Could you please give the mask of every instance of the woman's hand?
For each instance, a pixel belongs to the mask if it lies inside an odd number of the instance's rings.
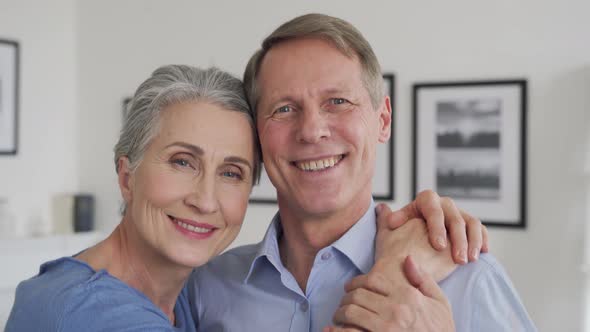
[[[419,193],[414,201],[399,210],[393,212],[385,208],[382,213],[378,213],[378,221],[380,232],[387,228],[394,230],[411,219],[420,218],[426,221],[429,241],[434,249],[443,250],[448,246],[447,241],[451,242],[453,259],[456,263],[461,264],[477,260],[480,252],[489,252],[489,247],[487,230],[480,220],[457,208],[453,200],[447,197],[441,197],[430,189]],[[378,212],[384,203],[377,207]]]

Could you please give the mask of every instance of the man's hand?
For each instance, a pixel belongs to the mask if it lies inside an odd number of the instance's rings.
[[[488,252],[487,230],[479,220],[458,209],[450,198],[442,198],[432,191],[424,191],[419,194],[415,200],[400,210],[394,212],[385,204],[377,205],[378,229],[375,244],[375,263],[369,274],[355,278],[347,288],[347,293],[333,320],[345,327],[332,327],[333,331],[357,331],[361,329],[372,331],[381,331],[430,330],[453,330],[452,315],[449,305],[435,282],[444,279],[456,268],[455,262],[462,263],[477,259],[480,251]],[[418,273],[414,260],[426,271]],[[447,245],[447,230],[452,247]],[[407,259],[410,254],[413,259]]]
[[[378,273],[373,272],[353,278],[345,287],[346,294],[334,316],[334,323],[339,326],[326,327],[323,332],[369,331],[454,331],[454,324],[450,305],[442,291],[431,277],[419,270],[409,255],[403,263],[403,269],[406,277],[393,283],[389,279]]]
[[[386,214],[379,214],[378,224],[385,223],[389,229],[395,229],[411,219],[420,218],[426,221],[430,243],[437,251],[447,248],[447,232],[452,246],[452,255],[455,262],[461,264],[477,260],[480,252],[489,252],[489,247],[487,230],[480,220],[457,208],[453,200],[447,197],[441,197],[430,189],[419,193],[414,201],[399,210],[393,212],[386,210]]]

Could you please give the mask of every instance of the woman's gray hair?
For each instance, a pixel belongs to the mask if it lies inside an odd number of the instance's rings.
[[[157,135],[159,128],[161,111],[171,105],[187,102],[204,101],[212,103],[226,109],[247,114],[252,130],[254,147],[253,184],[258,183],[261,170],[260,149],[252,112],[246,100],[242,82],[230,74],[216,68],[201,69],[185,65],[167,65],[156,69],[149,78],[140,85],[132,98],[127,105],[123,126],[117,143],[114,149],[114,159],[116,168],[118,173],[118,162],[120,158],[126,156],[129,160],[131,172],[135,171],[141,162],[144,154],[152,139]]]

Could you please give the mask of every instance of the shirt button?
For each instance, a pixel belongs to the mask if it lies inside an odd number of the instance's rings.
[[[321,259],[325,261],[330,259],[332,256],[333,255],[329,252],[325,252],[321,255]]]
[[[307,311],[309,308],[309,304],[305,301],[300,303],[300,310],[303,312],[307,312]]]

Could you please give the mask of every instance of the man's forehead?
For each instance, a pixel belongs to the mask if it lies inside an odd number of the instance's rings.
[[[259,69],[258,81],[272,80],[272,84],[265,87],[272,90],[278,85],[286,86],[297,81],[302,81],[306,84],[323,83],[330,82],[330,87],[321,88],[344,89],[349,85],[351,77],[357,76],[360,80],[361,67],[360,63],[356,57],[350,57],[343,53],[332,44],[317,38],[301,38],[282,42],[270,49],[261,62]]]
[[[305,52],[310,51],[313,46],[322,46],[326,48],[329,48],[335,51],[340,55],[352,60],[358,60],[358,56],[350,47],[343,45],[339,45],[334,41],[326,37],[318,36],[301,36],[275,42],[266,52],[261,61],[259,70],[261,70],[266,58],[268,58],[269,54],[279,52],[284,49],[293,47],[294,48]]]

